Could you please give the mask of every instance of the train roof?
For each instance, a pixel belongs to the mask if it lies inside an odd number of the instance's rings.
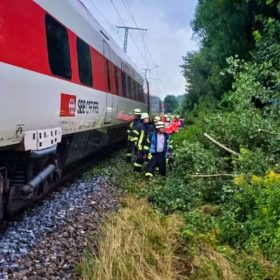
[[[103,41],[107,42],[110,46],[111,52],[111,57],[106,57],[135,79],[142,83],[143,83],[143,78],[139,70],[128,55],[127,56],[115,41],[99,23],[86,6],[84,2],[80,0],[66,0],[62,1],[52,0],[48,1],[42,0],[32,0],[34,1],[63,24],[77,34],[82,39],[101,53],[103,53]]]

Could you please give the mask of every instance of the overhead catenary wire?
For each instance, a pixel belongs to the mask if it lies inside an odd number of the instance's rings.
[[[143,55],[136,43],[134,39],[130,33],[128,34],[134,45],[139,54],[145,65],[148,65],[149,64],[146,59]],[[116,13],[120,19],[123,25],[126,26],[125,22],[119,12],[113,0],[111,0],[111,3]]]
[[[138,41],[138,45],[135,40],[132,36],[133,35],[129,34],[129,37],[134,45],[142,60],[144,65],[139,67],[139,63],[137,64],[139,68],[147,67],[151,66],[150,64],[151,60],[155,64],[156,64],[149,49],[144,40],[144,33],[140,34],[142,35],[143,45],[145,46],[144,55],[143,54],[139,48],[139,43]],[[92,11],[96,11],[101,17],[108,26],[115,32],[118,37],[118,40],[121,46],[123,40],[119,33],[114,26],[101,11],[93,1],[88,1],[87,0],[86,5],[91,7],[92,8],[88,11],[92,13],[94,12]],[[132,19],[136,27],[139,28],[139,26],[137,22],[132,9],[128,1],[126,0],[121,0],[123,5],[128,12],[129,15]],[[114,0],[110,0],[113,7],[116,13],[120,19],[123,24],[124,24],[124,20],[121,15],[117,7],[113,1]],[[150,58],[145,54],[149,53],[150,54]],[[151,80],[161,80],[159,79],[151,78],[153,79]]]
[[[122,41],[122,39],[120,35],[116,30],[114,25],[110,22],[108,20],[106,16],[104,16],[104,15],[96,5],[94,2],[90,1],[88,1],[87,4],[87,6],[89,6],[93,8],[93,11],[97,11],[98,13],[103,19],[107,24],[107,25],[111,27],[111,28],[116,34],[118,36],[119,42],[120,44]]]
[[[144,48],[145,46],[146,52],[147,53],[148,53],[150,57],[150,60],[147,55],[145,59],[143,56],[143,55],[136,44],[134,38],[130,37],[131,38],[133,43],[141,55],[141,57],[144,62],[145,66],[144,68],[149,67],[150,65],[150,63],[146,61],[146,58],[150,61],[157,66],[154,68],[158,68],[157,64],[146,43],[144,39],[144,33],[142,33],[142,39]],[[136,27],[139,28],[139,26],[133,13],[133,11],[131,7],[130,6],[129,2],[126,1],[126,5],[123,1],[125,0],[122,0],[122,3],[124,7],[125,7],[133,21]],[[155,90],[157,93],[161,91],[161,87],[160,87],[158,82],[162,80],[161,78],[157,77],[158,78],[154,78],[150,77],[154,82],[153,82]],[[124,21],[122,17],[117,9],[116,5],[114,4],[113,0],[111,0],[111,2],[123,25],[125,25]],[[158,72],[157,71],[157,75],[158,77]]]
[[[128,0],[122,0],[123,6],[126,8],[132,19],[132,20],[137,28],[139,28],[139,26],[136,20],[135,16]],[[143,45],[150,57],[154,64],[157,65],[157,64],[147,44],[146,43],[144,35],[144,33],[142,33],[142,37]]]
[[[119,29],[123,29],[125,30],[124,41],[123,48],[123,50],[126,54],[127,50],[128,38],[129,30],[145,31],[147,31],[147,29],[133,27],[127,26],[115,26]]]
[[[124,8],[128,11],[129,16],[131,17],[133,22],[138,29],[139,27],[139,25],[137,23],[131,7],[128,1],[124,0],[121,0],[122,3]],[[144,50],[144,54],[147,60],[149,60],[148,55],[147,57],[145,52]],[[144,33],[141,34],[142,39],[142,41],[144,37]],[[144,46],[144,42],[143,40],[143,44]]]

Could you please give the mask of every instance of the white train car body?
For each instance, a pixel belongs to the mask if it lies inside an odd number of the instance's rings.
[[[3,40],[3,48],[0,47],[0,81],[1,86],[0,119],[0,145],[2,149],[8,146],[24,143],[23,150],[45,149],[47,144],[40,146],[40,132],[43,139],[52,137],[50,133],[53,129],[58,132],[57,143],[64,135],[123,124],[127,120],[118,116],[128,115],[136,106],[146,111],[145,96],[134,98],[135,92],[128,92],[124,95],[119,81],[119,93],[116,92],[114,77],[114,66],[119,71],[118,75],[123,72],[137,83],[137,87],[142,87],[143,81],[130,60],[87,11],[79,1],[67,0],[62,1],[26,0],[22,1],[12,0],[3,0],[0,4],[0,16],[3,22],[0,26],[0,45]],[[71,73],[71,79],[52,72],[49,60],[40,64],[40,59],[45,60],[49,58],[47,36],[46,16],[50,17],[54,22],[64,27],[68,36],[69,61]],[[74,73],[77,67],[77,54],[73,54],[74,48],[70,44],[75,45],[74,39],[81,39],[90,49],[91,54],[94,53],[91,58],[92,78],[92,85],[85,85],[79,80],[78,73]],[[109,62],[110,88],[108,88],[106,73],[106,62]],[[26,51],[31,50],[36,57],[21,52],[22,48]],[[31,133],[36,133],[36,139],[30,137],[23,139]],[[21,47],[17,50],[18,46],[13,43],[28,45],[26,48]],[[96,57],[98,57],[98,66],[94,67]],[[96,67],[104,67],[97,72],[94,71]],[[28,41],[31,37],[37,37],[37,40]],[[4,52],[9,46],[8,57]],[[96,86],[95,79],[102,81]],[[27,55],[29,59],[18,58]],[[1,16],[1,6],[5,8]],[[37,27],[30,25],[32,20]],[[11,48],[15,49],[11,55]],[[20,15],[19,19],[14,17]],[[37,145],[31,141],[36,141]],[[49,142],[51,147],[53,142]],[[9,20],[12,16],[13,20]]]
[[[100,148],[124,138],[127,124],[132,118],[131,113],[135,107],[147,111],[147,98],[143,91],[143,79],[132,62],[98,23],[80,0],[1,0],[0,5],[0,163],[0,220],[6,208],[11,213],[21,208],[21,198],[25,201],[44,190],[45,182],[63,167],[88,156]]]

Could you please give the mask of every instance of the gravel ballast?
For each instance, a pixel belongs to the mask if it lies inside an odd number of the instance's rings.
[[[75,279],[76,272],[75,268],[82,256],[86,245],[87,236],[97,237],[101,221],[105,214],[115,211],[117,208],[120,192],[116,186],[111,182],[108,177],[94,177],[91,181],[80,180],[59,192],[53,194],[53,199],[45,201],[41,206],[32,209],[26,212],[20,220],[8,223],[7,228],[1,235],[0,240],[0,279]]]

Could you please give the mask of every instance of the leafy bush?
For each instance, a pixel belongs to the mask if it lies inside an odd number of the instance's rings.
[[[176,167],[164,182],[153,182],[146,194],[159,210],[165,213],[171,213],[175,211],[182,213],[185,219],[185,224],[182,234],[189,244],[203,244],[222,254],[227,260],[223,259],[235,272],[236,264],[243,268],[238,274],[244,279],[279,279],[280,271],[280,164],[279,160],[280,156],[280,104],[279,86],[280,70],[279,64],[280,56],[279,45],[280,23],[273,20],[264,21],[264,31],[256,43],[257,47],[252,53],[252,59],[246,62],[236,57],[228,58],[228,64],[227,75],[232,75],[233,81],[232,90],[226,93],[221,101],[218,109],[211,110],[204,104],[195,108],[195,124],[189,126],[174,138]],[[238,155],[232,155],[207,139],[202,135],[206,132],[220,143],[235,151]],[[222,279],[219,269],[215,265],[203,262],[210,270],[216,271],[217,279]],[[204,274],[202,267],[196,276],[208,278]]]

